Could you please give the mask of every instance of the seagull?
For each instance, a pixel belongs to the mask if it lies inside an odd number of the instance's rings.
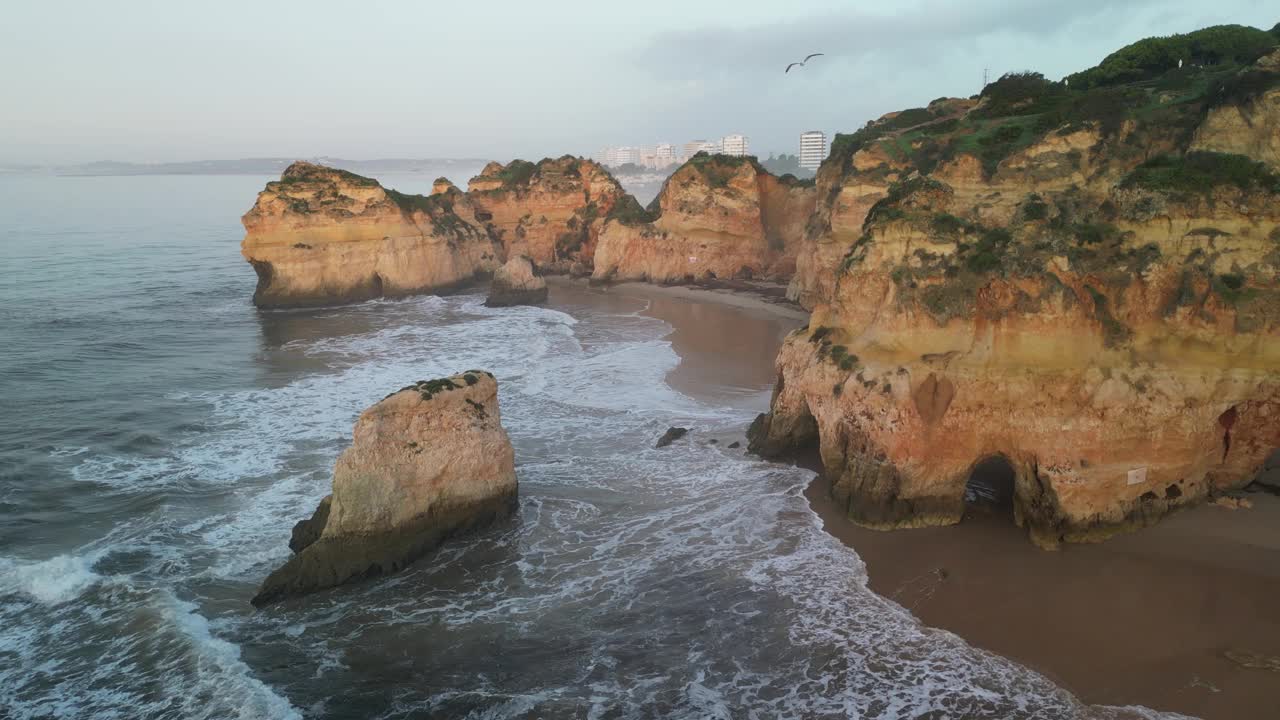
[[[812,58],[824,55],[824,53],[814,53],[805,57],[804,60],[797,62],[793,62],[787,65],[786,69],[784,70],[784,74],[789,72],[791,68],[798,65],[803,67]]]

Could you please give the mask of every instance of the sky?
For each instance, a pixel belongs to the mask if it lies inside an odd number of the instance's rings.
[[[1233,22],[1268,29],[1280,21],[1280,6],[1273,0],[976,0],[969,2],[930,0],[680,0],[496,0],[465,2],[418,0],[282,0],[156,1],[42,0],[9,5],[0,33],[0,162],[44,164],[111,160],[152,162],[253,157],[475,157],[500,160],[591,153],[605,145],[641,145],[747,134],[754,154],[796,151],[800,131],[850,132],[886,112],[980,91],[984,73],[1037,70],[1054,79],[1095,64],[1110,52],[1137,39]],[[813,51],[826,55],[784,75],[783,67]]]

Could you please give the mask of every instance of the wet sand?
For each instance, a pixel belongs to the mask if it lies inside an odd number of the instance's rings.
[[[605,303],[619,311],[633,310],[666,322],[674,328],[666,338],[682,361],[665,378],[671,387],[689,396],[719,403],[766,411],[775,376],[774,365],[778,349],[787,333],[807,323],[808,313],[797,306],[768,296],[721,290],[628,283],[589,288],[584,281],[553,277],[548,279],[551,305],[590,296],[593,303]]]
[[[1057,552],[1038,551],[1012,523],[1011,514],[974,509],[963,523],[953,527],[883,532],[856,527],[831,503],[823,480],[817,479],[806,494],[829,532],[856,550],[867,567],[872,589],[906,607],[926,624],[954,632],[972,644],[1013,659],[1044,674],[1090,704],[1139,705],[1217,720],[1280,719],[1280,672],[1242,666],[1227,655],[1280,657],[1280,497],[1250,493],[1254,508],[1237,510],[1206,506],[1180,512],[1155,527],[1096,545],[1074,545]],[[745,404],[765,411],[774,378],[773,360],[784,335],[807,320],[804,311],[768,298],[724,291],[632,285],[588,289],[581,283],[557,279],[551,293],[596,292],[672,324],[670,339],[682,362],[667,377],[671,386],[691,396]]]

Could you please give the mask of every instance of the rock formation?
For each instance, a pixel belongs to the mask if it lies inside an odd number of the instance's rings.
[[[431,194],[434,195],[444,194],[456,189],[456,186],[446,177],[442,176],[433,181],[433,184]]]
[[[1105,68],[1067,86],[1030,75],[1007,76],[985,89],[979,104],[955,100],[888,116],[851,136],[838,136],[818,178],[819,204],[791,291],[813,308],[810,324],[788,338],[777,360],[778,376],[770,413],[758,419],[750,433],[752,449],[770,456],[817,445],[836,499],[864,526],[890,528],[955,523],[962,517],[965,486],[973,469],[986,458],[1003,457],[1015,470],[1014,517],[1040,546],[1099,539],[1250,481],[1280,441],[1280,178],[1272,149],[1280,131],[1276,54],[1242,71],[1219,66],[1171,71],[1158,82],[1124,84],[1136,71]]]
[[[505,166],[491,162],[468,184],[468,196],[477,208],[479,217],[502,245],[504,258],[525,255],[547,272],[589,274],[598,237],[606,217],[625,194],[618,182],[602,167],[593,161],[566,156],[557,159],[544,159],[537,164],[517,159]]]
[[[298,161],[285,170],[280,181],[268,183],[252,209],[241,219],[247,231],[241,250],[259,276],[253,302],[262,308],[332,304],[447,289],[492,271],[498,264],[500,247],[496,246],[465,195],[453,188],[429,197],[404,195],[353,173]]]
[[[669,428],[658,440],[655,446],[657,448],[662,448],[670,445],[674,442],[684,437],[689,432],[688,428],[674,426]]]
[[[747,277],[786,281],[793,273],[804,227],[814,209],[817,194],[811,183],[772,176],[752,158],[699,154],[676,171],[667,181],[647,212],[629,198],[620,205],[604,228],[596,250],[593,280],[637,280],[664,283]]]
[[[269,183],[243,221],[247,231],[241,250],[260,278],[253,301],[264,308],[360,302],[375,297],[446,291],[491,273],[506,260],[525,255],[543,272],[622,280],[645,280],[667,283],[738,277],[790,280],[802,249],[817,195],[811,183],[772,176],[751,158],[698,155],[669,179],[650,211],[644,211],[598,163],[568,156],[537,162],[489,163],[463,193],[445,178],[436,179],[430,196],[404,195],[356,174],[303,162],[292,164],[277,182]]]
[[[474,370],[448,378],[420,382],[398,391],[363,412],[355,424],[352,446],[343,452],[336,463],[332,495],[324,500],[312,518],[297,525],[290,546],[297,552],[286,564],[269,575],[252,602],[259,605],[364,578],[398,570],[457,533],[482,526],[509,515],[515,506],[517,489],[512,445],[501,425],[495,379],[487,372]]]
[[[492,280],[488,297],[484,305],[490,307],[500,307],[518,305],[540,304],[546,301],[548,294],[547,284],[539,270],[527,256],[519,255],[513,257],[496,271]]]

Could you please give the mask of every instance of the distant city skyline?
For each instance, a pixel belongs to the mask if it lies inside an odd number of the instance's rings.
[[[499,160],[584,155],[624,137],[677,142],[711,128],[734,127],[759,148],[791,153],[799,129],[852,132],[883,113],[924,105],[938,96],[967,96],[979,91],[984,67],[995,79],[1005,72],[1032,69],[1055,79],[1094,65],[1112,51],[1142,38],[1230,22],[1269,29],[1277,20],[1273,1],[1221,0],[1210,5],[1189,0],[1079,0],[1070,4],[1039,0],[904,0],[891,6],[851,4],[842,0],[801,0],[783,5],[722,0],[605,5],[584,0],[489,5],[433,4],[389,0],[352,10],[337,0],[268,3],[228,0],[216,6],[187,4],[51,2],[14,4],[0,28],[0,67],[5,67],[6,102],[0,109],[0,164],[60,164],[112,160],[150,163],[282,156],[372,158],[484,157]],[[783,74],[786,63],[818,50],[823,61]],[[544,42],[554,35],[572,42]]]
[[[683,163],[699,152],[743,156],[751,154],[749,138],[741,133],[731,133],[713,141],[699,139],[688,141],[678,146],[669,142],[662,142],[639,146],[631,145],[609,146],[601,148],[590,156],[597,162],[608,167],[618,167],[629,164],[655,169],[662,169]]]

